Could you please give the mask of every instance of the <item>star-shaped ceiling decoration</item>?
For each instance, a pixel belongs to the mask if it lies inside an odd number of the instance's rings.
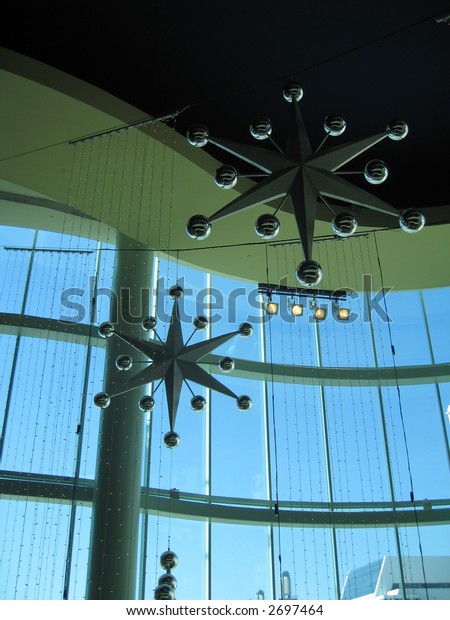
[[[205,126],[194,126],[188,133],[188,142],[194,146],[202,147],[209,143],[258,168],[260,172],[257,176],[266,177],[240,196],[210,216],[195,215],[188,221],[187,232],[191,238],[201,240],[209,236],[212,222],[249,208],[278,200],[274,214],[262,215],[255,224],[256,233],[264,239],[271,239],[279,233],[279,222],[275,214],[280,209],[294,214],[305,259],[297,268],[297,277],[302,286],[316,286],[322,278],[321,266],[311,259],[318,197],[322,200],[334,214],[333,229],[338,236],[347,237],[356,232],[357,220],[351,209],[354,205],[382,214],[400,218],[400,226],[408,232],[416,232],[424,226],[424,216],[412,208],[402,213],[384,201],[343,178],[341,168],[359,155],[386,138],[397,141],[406,137],[408,130],[407,124],[400,120],[391,121],[385,131],[370,137],[325,150],[319,151],[328,137],[341,135],[347,126],[343,118],[335,114],[327,116],[324,123],[325,138],[316,150],[312,148],[298,103],[304,94],[299,84],[288,84],[283,92],[284,98],[291,104],[291,111],[286,148],[283,152],[271,137],[272,127],[269,119],[260,119],[250,126],[251,135],[258,140],[270,139],[279,151],[263,149],[255,146],[212,137]],[[369,183],[380,184],[388,177],[387,166],[380,160],[372,160],[367,164],[363,173]],[[235,186],[239,176],[234,166],[224,165],[216,171],[215,183],[224,190]],[[342,201],[349,205],[349,212],[332,205],[328,199]]]
[[[242,323],[236,331],[193,344],[184,343],[179,310],[179,300],[183,293],[182,287],[176,286],[170,290],[174,303],[166,342],[156,338],[151,340],[137,339],[115,329],[111,323],[102,323],[99,327],[99,334],[105,338],[115,336],[149,358],[149,365],[126,381],[121,383],[117,389],[111,393],[101,392],[94,397],[94,403],[101,408],[108,407],[112,398],[128,392],[138,387],[159,381],[165,383],[170,428],[170,432],[165,435],[164,442],[169,447],[177,447],[180,438],[175,431],[175,422],[183,383],[190,381],[236,399],[238,409],[245,411],[251,408],[251,399],[247,396],[238,396],[200,366],[201,360],[210,352],[237,335],[247,337],[251,335],[253,329],[249,323]],[[116,363],[118,370],[129,371],[134,363],[131,357],[125,354],[117,356]],[[146,395],[139,400],[139,407],[146,412],[154,408],[153,396]],[[195,396],[191,390],[193,397],[191,401],[191,408],[200,412],[207,403],[202,396]],[[234,361],[227,356],[220,360],[219,367],[224,372],[228,372],[234,368]],[[207,318],[197,316],[194,320],[194,331],[207,327]],[[143,321],[143,327],[146,331],[155,330],[156,319],[149,317]]]

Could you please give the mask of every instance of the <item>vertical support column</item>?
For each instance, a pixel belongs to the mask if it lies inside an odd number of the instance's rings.
[[[136,599],[139,521],[140,511],[144,414],[138,409],[138,400],[145,392],[145,386],[113,398],[109,407],[101,410],[100,430],[92,513],[92,521],[86,598],[100,600],[110,599],[119,600]],[[141,319],[148,314],[149,291],[153,255],[125,236],[118,233],[111,313],[115,311],[114,305],[117,300],[117,316],[110,317],[116,329],[136,338],[142,338]],[[114,335],[107,340],[104,386],[101,391],[112,393],[132,376],[143,369],[146,358]],[[122,353],[129,353],[133,359],[133,367],[129,372],[118,371],[115,365],[116,357]]]

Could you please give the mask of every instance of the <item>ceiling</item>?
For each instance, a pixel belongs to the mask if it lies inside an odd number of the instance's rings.
[[[324,136],[323,119],[330,112],[339,112],[347,121],[347,131],[335,144],[364,138],[384,130],[389,120],[402,117],[409,125],[409,134],[403,142],[384,141],[371,150],[371,157],[385,160],[390,173],[385,184],[368,189],[399,209],[417,207],[432,214],[432,207],[450,205],[448,186],[448,161],[450,81],[447,76],[450,57],[450,25],[440,18],[450,14],[450,1],[412,0],[408,4],[383,0],[371,4],[348,0],[287,1],[246,3],[230,0],[226,3],[197,2],[193,3],[152,1],[121,4],[77,2],[74,13],[66,14],[66,5],[52,6],[51,10],[36,4],[14,3],[2,46],[47,64],[110,93],[151,117],[182,109],[175,122],[175,130],[185,135],[188,128],[198,121],[207,125],[215,136],[251,143],[249,124],[257,117],[266,116],[272,120],[274,137],[280,145],[285,145],[289,109],[281,94],[285,83],[298,80],[304,91],[301,108],[312,145],[318,145]],[[222,152],[209,145],[204,150],[223,163],[230,163]],[[225,203],[222,194],[217,203],[204,211],[213,213]],[[363,156],[362,165],[370,158]]]
[[[450,90],[448,71],[450,56],[450,26],[435,19],[450,12],[450,0],[411,0],[407,3],[384,0],[368,3],[355,0],[330,1],[260,0],[256,3],[229,0],[225,3],[152,0],[126,3],[78,2],[74,11],[66,14],[66,5],[53,3],[50,11],[38,3],[13,3],[10,8],[12,15],[2,36],[3,46],[39,60],[101,88],[153,116],[190,106],[177,120],[177,130],[184,132],[194,121],[204,122],[214,135],[249,142],[249,122],[262,115],[272,119],[274,136],[281,145],[285,143],[288,111],[281,94],[287,80],[297,79],[305,91],[301,106],[312,144],[318,144],[323,136],[323,119],[329,112],[339,112],[347,121],[345,140],[358,139],[382,131],[391,118],[404,118],[411,130],[403,144],[383,144],[381,153],[390,170],[390,177],[378,194],[399,208],[449,204],[447,161]]]

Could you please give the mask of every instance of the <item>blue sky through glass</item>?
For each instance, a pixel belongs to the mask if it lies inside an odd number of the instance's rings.
[[[297,502],[370,502],[409,501],[412,481],[416,500],[449,500],[450,488],[448,449],[450,420],[444,414],[450,402],[450,383],[394,386],[345,385],[338,376],[332,385],[322,385],[318,375],[309,385],[287,377],[279,382],[245,379],[216,369],[215,376],[238,395],[249,394],[254,404],[249,412],[238,411],[234,399],[191,384],[193,391],[208,398],[208,409],[195,414],[190,407],[191,391],[183,387],[176,426],[181,438],[180,446],[171,452],[161,442],[169,426],[164,386],[155,393],[156,406],[146,425],[150,440],[150,488],[261,501],[277,497],[288,506]],[[450,290],[391,292],[386,298],[392,329],[376,314],[372,326],[363,320],[363,295],[350,300],[358,320],[338,324],[331,314],[318,327],[319,341],[307,308],[304,316],[294,320],[285,312],[264,323],[262,339],[260,307],[254,284],[212,275],[210,284],[214,297],[210,302],[207,275],[181,263],[159,260],[160,302],[157,307],[158,333],[164,341],[173,302],[165,291],[178,281],[185,287],[183,333],[186,341],[193,333],[192,320],[198,313],[212,315],[209,331],[194,333],[191,342],[236,330],[241,322],[251,319],[254,329],[252,338],[235,337],[212,353],[257,361],[265,357],[268,364],[317,366],[342,368],[392,366],[391,338],[397,367],[449,362],[450,319],[447,312]],[[58,341],[42,333],[38,339],[24,329],[19,342],[8,326],[0,335],[4,367],[0,386],[1,422],[9,405],[1,469],[18,472],[73,477],[80,440],[79,476],[94,479],[100,414],[91,399],[102,388],[105,357],[104,343],[62,336]],[[178,598],[202,599],[207,594],[207,566],[211,561],[211,597],[252,599],[259,589],[279,595],[277,557],[282,556],[282,569],[291,573],[293,593],[300,598],[336,598],[333,533],[329,527],[294,527],[245,524],[211,523],[210,539],[206,522],[150,514],[148,521],[146,593],[150,599],[159,573],[157,559],[170,541],[180,558]],[[89,287],[97,267],[99,289],[111,288],[115,255],[112,243],[104,247],[97,257],[97,243],[39,231],[35,253],[31,253],[34,231],[1,227],[0,232],[0,264],[5,275],[0,312],[20,314],[32,255],[33,259],[24,313],[58,320],[62,310],[60,293],[69,288],[81,290],[77,295],[85,310],[82,323],[89,323]],[[5,526],[0,574],[1,598],[61,598],[72,505],[24,498],[22,502],[3,497],[0,502],[2,522]],[[397,551],[392,528],[350,528],[336,530],[337,563],[341,587],[347,571]],[[91,508],[76,507],[69,597],[84,597]],[[420,542],[426,555],[448,554],[448,526],[401,528],[401,552],[417,556]],[[110,319],[109,297],[99,295],[94,324]],[[17,342],[13,382],[8,390]],[[392,489],[389,480],[387,454],[391,465]],[[20,246],[25,250],[9,250],[4,247]]]

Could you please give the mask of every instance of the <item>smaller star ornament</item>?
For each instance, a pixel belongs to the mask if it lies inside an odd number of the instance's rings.
[[[249,337],[253,330],[249,323],[242,323],[236,331],[193,344],[188,344],[191,338],[184,343],[179,310],[179,301],[183,294],[183,289],[176,284],[169,292],[174,302],[166,342],[162,341],[156,333],[156,318],[148,317],[143,320],[142,325],[144,331],[154,331],[156,338],[150,340],[137,339],[115,329],[113,324],[106,322],[100,325],[98,331],[102,338],[116,337],[129,345],[137,351],[148,357],[148,365],[128,380],[122,383],[117,390],[111,393],[101,392],[95,395],[94,402],[99,408],[106,408],[111,404],[111,399],[139,387],[158,381],[165,384],[170,430],[164,437],[165,446],[175,448],[180,442],[179,436],[174,430],[183,382],[191,381],[204,387],[221,393],[236,399],[238,410],[247,411],[251,406],[251,398],[245,395],[238,396],[218,380],[209,374],[201,365],[202,359],[217,347],[238,335]],[[119,372],[131,370],[133,363],[132,356],[122,353],[116,360],[116,366]],[[202,396],[196,395],[191,391],[193,395],[191,402],[191,410],[200,411],[206,407],[206,401]],[[153,396],[145,395],[139,400],[139,408],[144,411],[151,411],[155,404]],[[206,317],[195,317],[194,322],[194,332],[206,328],[208,323]],[[229,368],[222,360],[231,360],[234,369],[234,361],[230,358],[222,358],[218,368],[223,372],[227,372]]]
[[[383,215],[391,215],[398,219],[401,228],[410,233],[418,232],[424,226],[425,220],[423,215],[415,209],[408,209],[402,213],[381,199],[345,180],[342,175],[355,173],[341,170],[343,166],[386,138],[396,141],[402,140],[408,133],[408,127],[403,120],[392,120],[384,131],[374,136],[320,151],[327,138],[340,136],[346,129],[346,121],[336,113],[327,116],[324,122],[325,136],[318,148],[313,151],[300,110],[299,103],[303,96],[303,89],[297,83],[290,83],[284,88],[283,95],[291,108],[287,142],[284,151],[272,139],[272,125],[269,119],[258,119],[250,125],[251,136],[258,141],[269,140],[278,150],[272,150],[213,137],[205,126],[198,125],[188,130],[187,139],[192,146],[202,148],[209,143],[257,168],[258,174],[246,176],[265,177],[253,187],[209,217],[198,214],[191,217],[187,225],[187,233],[192,239],[205,240],[211,232],[212,222],[258,205],[274,202],[274,213],[261,215],[256,222],[255,231],[259,237],[265,240],[273,239],[280,231],[280,223],[276,215],[280,209],[294,214],[305,259],[297,268],[296,276],[302,286],[315,287],[322,278],[322,267],[312,259],[312,250],[318,198],[333,212],[332,230],[339,237],[348,237],[356,231],[358,223],[355,214],[355,206]],[[369,184],[379,185],[389,176],[387,167],[382,160],[370,160],[361,173]],[[218,169],[214,179],[218,187],[225,190],[236,186],[239,176],[235,166],[225,164]],[[333,206],[331,200],[346,203],[346,208]]]

